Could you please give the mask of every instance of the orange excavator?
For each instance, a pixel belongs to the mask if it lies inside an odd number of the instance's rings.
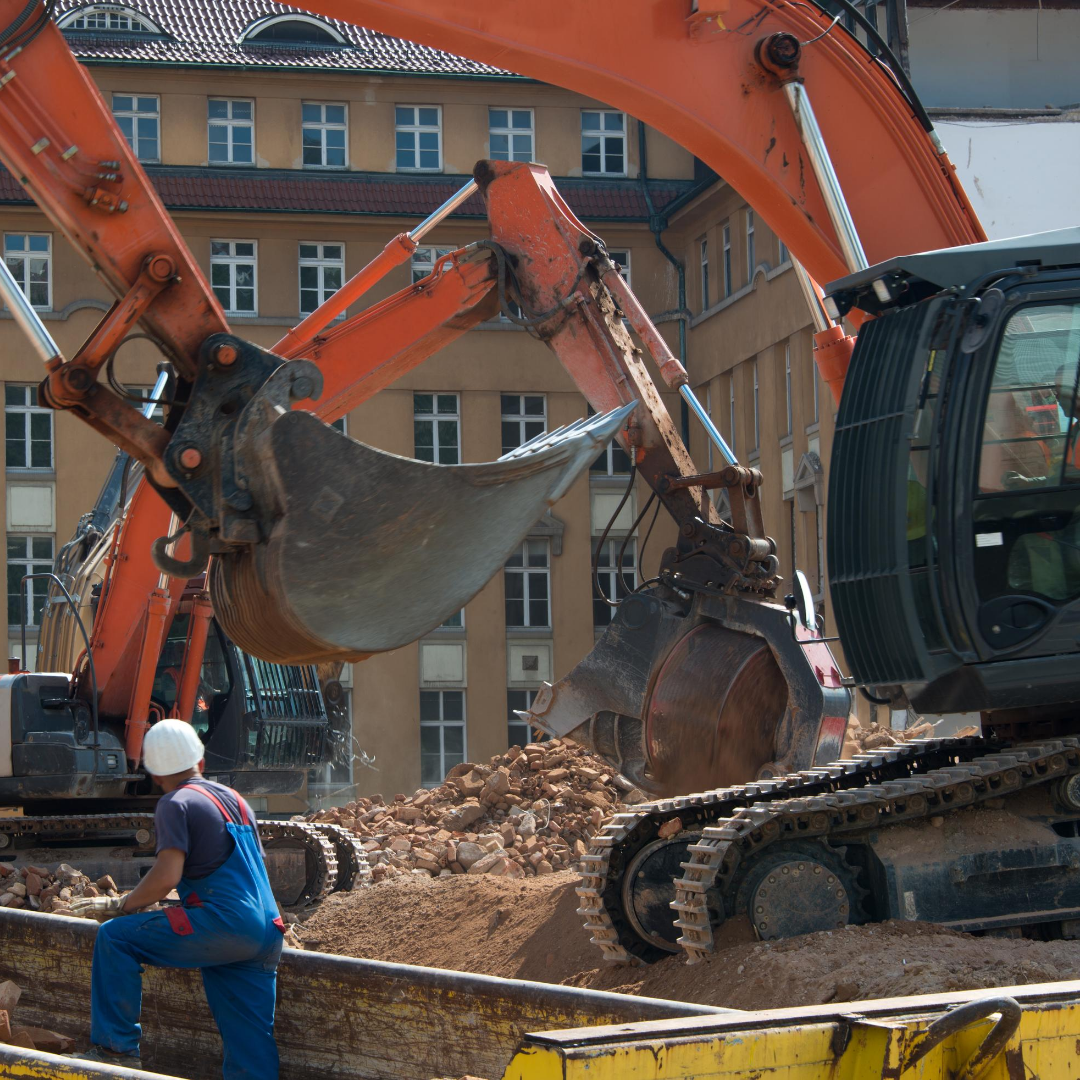
[[[386,250],[269,351],[237,338],[97,93],[39,4],[0,0],[0,158],[118,297],[76,357],[64,358],[9,282],[4,296],[47,366],[40,400],[75,412],[145,470],[126,531],[153,553],[130,578],[126,633],[101,644],[154,658],[168,619],[139,628],[159,573],[185,583],[205,572],[213,613],[229,638],[253,657],[277,664],[354,661],[416,639],[470,599],[602,442],[615,435],[679,528],[656,579],[625,598],[597,647],[564,679],[538,694],[529,721],[588,743],[660,799],[613,818],[582,861],[581,913],[607,958],[648,960],[681,950],[700,959],[727,921],[744,920],[764,939],[882,918],[926,919],[967,929],[1071,935],[1080,924],[1080,746],[1076,743],[1078,546],[1074,419],[1080,342],[1080,236],[1074,231],[989,244],[902,67],[856,5],[836,0],[842,18],[803,0],[649,0],[568,6],[557,19],[535,6],[448,0],[321,0],[306,7],[600,98],[666,133],[726,177],[789,246],[817,329],[816,363],[840,404],[829,497],[828,570],[848,676],[835,663],[800,575],[782,601],[775,546],[761,526],[760,473],[739,463],[689,389],[688,377],[608,258],[603,242],[573,217],[542,166],[481,161],[459,199],[481,192],[492,236],[439,259],[431,276],[331,328],[331,321],[409,254],[455,199]],[[540,438],[490,465],[434,466],[386,455],[333,431],[331,422],[499,308],[549,345],[599,415]],[[837,763],[854,689],[900,708],[981,711],[981,738],[920,741]],[[177,373],[164,428],[98,378],[136,323],[159,343]],[[623,319],[713,440],[726,465],[704,474],[692,462]],[[120,691],[106,715],[135,774],[149,712]],[[72,671],[70,702],[93,699],[90,647]],[[727,492],[732,521],[721,520],[709,492]],[[134,685],[113,655],[118,690]],[[1024,426],[1036,405],[1054,422]]]

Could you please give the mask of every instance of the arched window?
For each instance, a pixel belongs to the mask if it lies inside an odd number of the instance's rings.
[[[316,18],[309,16],[291,13],[283,15],[270,16],[260,20],[250,26],[241,39],[243,43],[343,45],[348,43],[337,30]]]
[[[163,32],[142,15],[128,8],[115,5],[95,5],[76,9],[61,19],[58,25],[61,29],[103,32],[140,33],[159,34]]]

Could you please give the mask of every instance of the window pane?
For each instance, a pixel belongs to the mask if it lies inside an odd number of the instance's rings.
[[[327,105],[325,108],[326,121],[332,123],[345,123],[345,105]]]
[[[539,395],[526,395],[524,399],[524,413],[527,415],[537,415],[542,416],[544,413],[544,397]]]
[[[548,561],[548,545],[546,540],[527,540],[528,562],[528,566],[546,566]]]
[[[427,126],[434,126],[438,125],[438,110],[435,108],[419,108],[419,124]]]
[[[254,244],[249,242],[245,243],[239,242],[234,245],[235,254],[238,256],[254,256]]]
[[[47,537],[33,537],[31,540],[31,554],[33,559],[38,560],[47,560],[51,563],[53,556],[53,543],[51,538]]]
[[[624,118],[622,113],[617,113],[607,112],[604,117],[604,128],[608,131],[622,131],[624,124]]]
[[[439,157],[437,151],[427,150],[422,150],[419,155],[419,168],[433,170],[439,168]]]
[[[52,431],[51,414],[47,413],[31,413],[29,417],[30,421],[30,435],[32,440],[50,440]]]
[[[489,125],[492,127],[508,127],[508,114],[506,110],[496,109],[489,109]]]
[[[303,165],[323,165],[321,145],[309,146],[305,145],[303,149]]]
[[[11,421],[9,417],[8,422],[9,432],[6,439],[6,445],[5,464],[7,468],[27,468],[27,442],[21,437],[13,438],[10,432]]]
[[[224,118],[228,116],[228,102],[218,99],[211,99],[208,103],[208,116],[211,118]]]
[[[464,727],[456,725],[444,727],[444,744],[446,756],[446,763],[447,770],[462,761],[464,752]]]
[[[410,151],[402,150],[398,149],[396,156],[396,167],[400,169],[409,169],[415,167],[415,155]]]
[[[249,101],[234,101],[232,104],[232,115],[233,119],[244,120],[250,119],[252,115],[252,103]]]
[[[600,126],[600,116],[599,112],[591,111],[583,111],[582,116],[582,130],[598,130]]]
[[[440,414],[456,414],[457,410],[457,399],[455,395],[438,395],[438,410]]]
[[[496,134],[492,133],[490,137],[490,153],[492,158],[498,160],[507,160],[509,152],[509,136],[502,134]]]
[[[324,289],[330,292],[335,292],[341,287],[342,281],[342,272],[340,267],[324,267]]]
[[[508,600],[519,600],[524,598],[524,575],[519,573],[507,573],[505,576],[505,595]]]
[[[244,289],[238,288],[236,291],[236,311],[241,312],[255,312],[254,291],[250,289]]]
[[[438,721],[440,718],[439,705],[439,691],[420,691],[420,717],[422,721]]]
[[[319,122],[322,118],[322,108],[319,104],[306,103],[302,103],[302,122]]]
[[[459,721],[463,719],[464,713],[464,691],[443,691],[443,716],[444,720],[448,720]]]
[[[530,129],[532,125],[532,117],[529,110],[513,110],[513,114],[512,127],[519,128]]]
[[[543,627],[548,625],[549,619],[546,599],[541,600],[530,600],[529,605],[529,626]]]
[[[415,110],[410,107],[397,106],[395,112],[395,121],[397,125],[409,125],[414,123],[414,118]]]
[[[525,625],[524,614],[524,601],[515,599],[506,599],[506,625],[512,627],[521,627]]]

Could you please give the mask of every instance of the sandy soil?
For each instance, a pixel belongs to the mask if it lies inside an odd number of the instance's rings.
[[[512,881],[487,876],[397,879],[357,893],[330,897],[297,931],[309,950],[573,985],[745,1009],[759,1009],[1064,980],[1080,977],[1080,941],[1045,942],[964,935],[925,924],[891,923],[816,934],[775,943],[745,942],[724,948],[709,962],[689,967],[677,956],[646,968],[598,964],[599,952],[591,945],[576,912],[575,873]]]

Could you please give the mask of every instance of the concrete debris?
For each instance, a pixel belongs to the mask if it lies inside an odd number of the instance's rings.
[[[107,874],[94,882],[86,875],[64,862],[53,870],[33,865],[15,867],[0,862],[0,907],[20,908],[47,913],[71,915],[71,901],[79,897],[116,896],[120,894],[112,877]],[[0,1009],[10,1009],[4,998],[4,987],[11,984],[1,984],[0,989]]]
[[[623,807],[645,801],[646,796],[600,758],[566,738],[512,747],[486,764],[466,762],[452,768],[441,786],[386,800],[380,794],[309,814],[305,820],[340,825],[361,838],[376,882],[416,873],[422,876],[487,875],[511,878],[532,877],[574,867],[603,822]]]
[[[75,1039],[63,1034],[41,1027],[20,1025],[15,1022],[13,1011],[22,993],[21,988],[13,982],[7,981],[0,985],[0,1042],[8,1045],[55,1054],[63,1054],[75,1047]]]

